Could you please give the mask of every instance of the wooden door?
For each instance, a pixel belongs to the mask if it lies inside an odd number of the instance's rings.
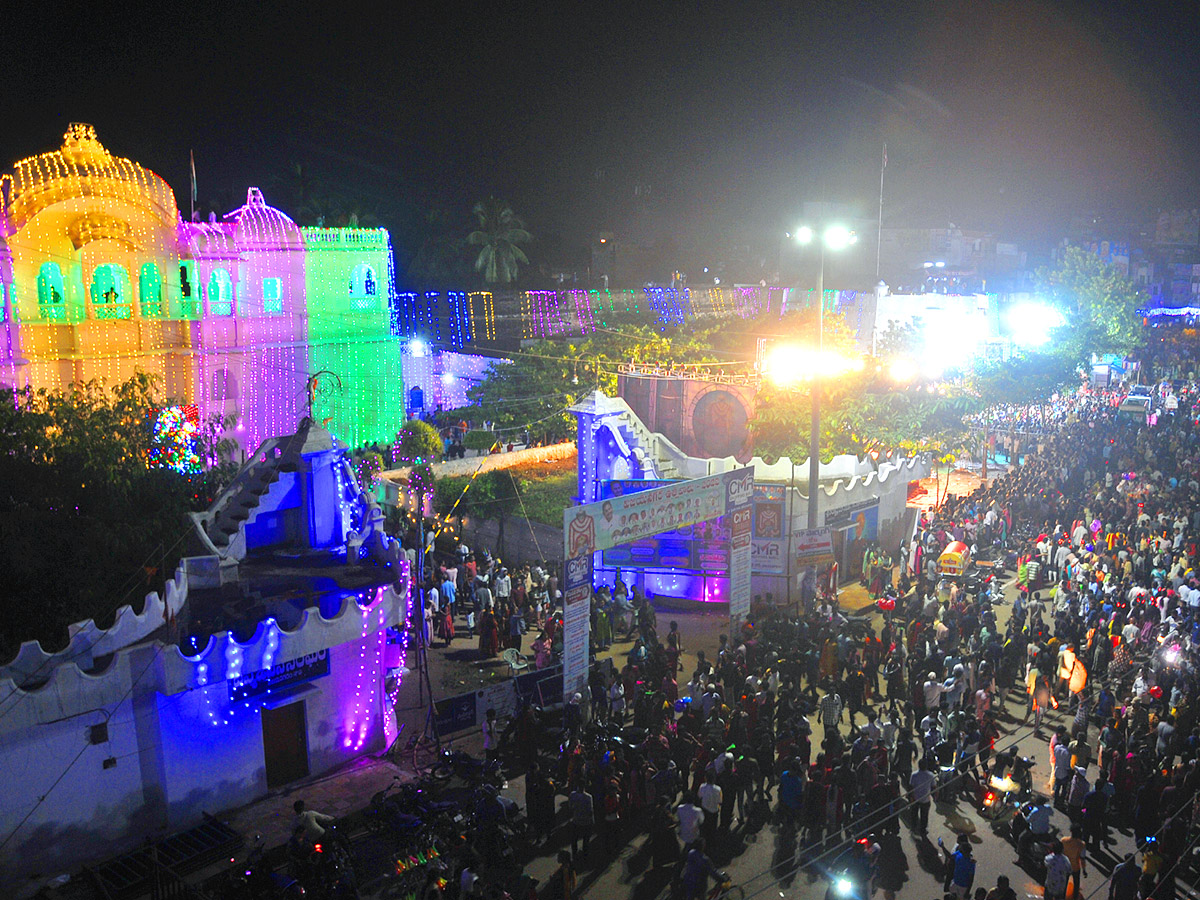
[[[306,731],[305,702],[299,701],[273,709],[263,708],[261,713],[267,785],[271,788],[282,786],[307,776],[309,772]]]

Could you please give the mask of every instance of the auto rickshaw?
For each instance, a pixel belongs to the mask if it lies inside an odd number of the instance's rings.
[[[964,542],[957,541],[949,543],[938,558],[938,572],[942,577],[957,578],[966,575],[971,565],[971,555],[970,548]]]

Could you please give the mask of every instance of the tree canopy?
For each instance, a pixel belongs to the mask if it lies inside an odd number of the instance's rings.
[[[411,420],[403,425],[397,434],[396,443],[396,464],[416,462],[427,463],[440,459],[443,448],[442,441],[436,428],[426,422],[419,420]]]
[[[186,529],[185,512],[205,508],[235,470],[219,416],[197,428],[195,455],[216,465],[198,473],[183,473],[149,464],[156,452],[153,424],[160,410],[175,403],[162,397],[154,377],[141,373],[112,389],[95,381],[62,390],[7,389],[0,393],[0,535],[0,564],[5,574],[0,592],[6,610],[0,630],[0,658],[8,658],[22,640],[38,639],[48,646],[64,645],[67,625],[89,617],[106,626],[119,605],[132,602],[136,610],[144,593],[161,589],[179,561]]]
[[[837,454],[876,455],[895,449],[931,453],[940,459],[964,450],[969,436],[962,417],[978,409],[979,401],[971,392],[959,387],[916,385],[904,387],[890,385],[873,369],[821,382],[820,459],[827,461]],[[797,462],[809,456],[812,384],[797,390],[784,390],[767,386],[759,392],[753,423],[755,453],[765,457],[788,457]]]
[[[526,265],[530,262],[519,245],[532,241],[532,235],[526,230],[523,222],[515,213],[509,205],[493,196],[474,205],[473,212],[478,222],[478,228],[467,235],[467,243],[480,248],[474,264],[475,270],[482,273],[484,281],[489,284],[509,284],[517,280],[520,265]]]
[[[1138,346],[1142,338],[1141,318],[1137,308],[1146,300],[1135,284],[1114,267],[1106,264],[1095,254],[1081,247],[1065,247],[1056,267],[1038,270],[1038,290],[1062,312],[1067,323],[1053,332],[1052,351],[1077,364],[1088,364],[1091,353],[1128,353]]]

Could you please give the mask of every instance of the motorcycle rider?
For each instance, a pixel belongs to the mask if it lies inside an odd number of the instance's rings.
[[[1049,804],[1036,802],[1027,805],[1013,821],[1013,830],[1018,833],[1017,839],[1019,857],[1029,858],[1035,845],[1049,840],[1051,833],[1050,821],[1053,809]]]

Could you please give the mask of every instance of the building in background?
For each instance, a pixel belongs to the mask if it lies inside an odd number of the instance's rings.
[[[405,415],[400,342],[392,335],[390,301],[395,289],[389,234],[384,229],[302,228],[267,203],[258,188],[249,188],[245,204],[218,221],[186,222],[180,216],[172,190],[159,176],[132,161],[114,156],[99,141],[91,125],[72,124],[59,150],[21,160],[0,181],[0,384],[52,389],[98,378],[116,385],[140,370],[160,376],[165,395],[197,406],[202,416],[215,412],[236,414],[238,442],[246,449],[290,430],[307,407],[309,377],[325,370],[315,397],[314,416],[350,445],[393,438]]]

